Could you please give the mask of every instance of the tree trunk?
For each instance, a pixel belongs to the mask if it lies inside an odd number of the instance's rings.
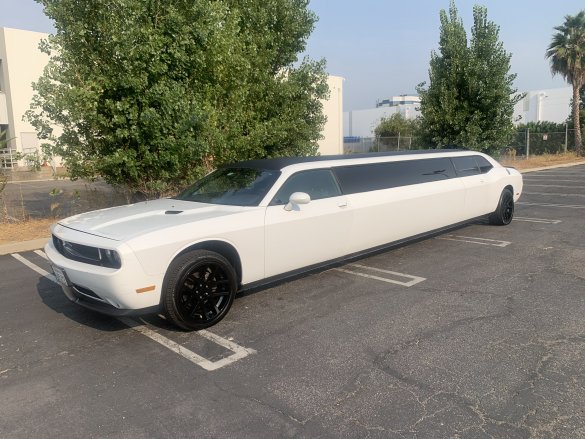
[[[582,152],[582,142],[580,120],[580,113],[579,109],[580,99],[580,84],[574,82],[573,87],[573,98],[572,105],[573,117],[573,121],[575,132],[575,150],[576,154],[580,156]]]

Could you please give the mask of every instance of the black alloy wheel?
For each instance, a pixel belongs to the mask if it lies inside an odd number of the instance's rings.
[[[237,288],[237,279],[234,269],[224,257],[214,252],[198,250],[179,256],[171,265],[166,275],[163,303],[167,317],[178,326],[187,330],[197,330],[206,328],[219,322],[228,312],[233,302]]]
[[[508,189],[505,189],[502,193],[498,205],[496,209],[489,217],[489,223],[496,225],[507,225],[511,223],[514,215],[514,201],[512,192]]]

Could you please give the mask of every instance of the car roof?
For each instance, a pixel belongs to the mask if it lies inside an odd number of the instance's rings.
[[[249,168],[269,170],[281,170],[286,167],[298,164],[325,161],[351,160],[355,159],[376,158],[382,157],[403,156],[423,154],[435,154],[461,152],[470,152],[469,150],[463,149],[433,149],[429,150],[415,150],[373,153],[350,154],[340,155],[311,156],[301,157],[285,157],[244,161],[225,166],[228,167]]]

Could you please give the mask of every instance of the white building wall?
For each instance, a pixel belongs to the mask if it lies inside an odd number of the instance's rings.
[[[536,90],[526,92],[526,96],[515,105],[514,112],[514,123],[517,125],[532,122],[547,121],[559,123],[565,123],[571,111],[572,87],[565,87],[561,88]]]
[[[329,76],[327,81],[330,91],[329,99],[323,102],[323,112],[328,119],[322,132],[323,137],[319,142],[319,153],[322,155],[328,155],[343,154],[343,78],[338,76]]]
[[[374,137],[374,131],[380,122],[382,118],[386,118],[396,113],[401,113],[407,119],[414,119],[420,115],[418,108],[418,104],[405,104],[394,106],[383,106],[371,109],[357,110],[344,113],[344,136],[361,137]]]
[[[48,34],[7,28],[0,28],[0,58],[1,62],[0,77],[0,86],[5,95],[8,126],[8,138],[11,139],[8,146],[20,152],[31,152],[39,147],[39,143],[34,127],[23,119],[25,112],[29,109],[33,94],[32,83],[37,81],[48,61],[48,56],[37,49],[42,38],[46,38]]]

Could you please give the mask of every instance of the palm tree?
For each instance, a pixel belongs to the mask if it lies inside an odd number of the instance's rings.
[[[552,40],[546,52],[546,56],[550,61],[552,75],[559,74],[568,82],[572,85],[573,89],[572,111],[575,130],[575,150],[580,156],[582,144],[579,114],[580,91],[585,83],[585,11],[581,11],[577,15],[573,16],[567,15],[563,24],[554,28],[557,32],[552,36]]]

